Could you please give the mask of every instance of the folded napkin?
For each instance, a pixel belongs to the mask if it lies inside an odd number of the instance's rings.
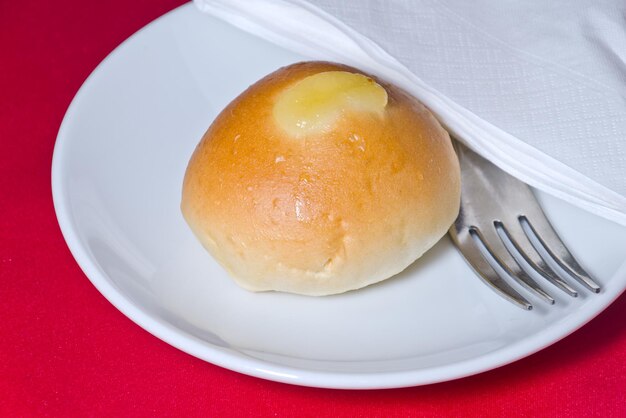
[[[353,2],[339,2],[331,0],[194,0],[200,10],[221,18],[245,30],[316,59],[334,60],[357,67],[400,85],[428,106],[451,132],[473,149],[506,171],[529,184],[601,216],[626,225],[626,3],[622,0],[529,0],[520,2],[481,0],[373,0]]]

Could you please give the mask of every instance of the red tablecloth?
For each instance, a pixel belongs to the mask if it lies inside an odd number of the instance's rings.
[[[275,383],[241,375],[198,360],[155,338],[123,316],[97,292],[74,261],[63,240],[54,215],[50,186],[50,165],[56,133],[72,97],[95,66],[124,39],[155,18],[181,4],[181,0],[47,1],[0,1],[0,303],[0,416],[9,416],[196,416],[310,416],[333,415],[358,416],[626,416],[626,297],[622,297],[603,314],[575,334],[541,352],[516,363],[481,375],[441,384],[397,390],[365,391],[322,390]]]

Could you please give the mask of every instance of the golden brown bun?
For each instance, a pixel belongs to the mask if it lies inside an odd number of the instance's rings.
[[[350,109],[343,112],[332,128],[312,137],[295,138],[277,125],[272,108],[282,91],[308,76],[325,71],[344,71],[364,74],[354,68],[327,62],[305,62],[281,68],[251,86],[224,109],[206,132],[189,162],[184,181],[181,206],[185,219],[204,246],[242,287],[255,291],[274,290],[310,295],[328,295],[359,288],[389,278],[406,268],[444,235],[458,213],[460,194],[459,165],[448,134],[425,107],[402,90],[371,77],[387,90],[388,100],[382,116]]]

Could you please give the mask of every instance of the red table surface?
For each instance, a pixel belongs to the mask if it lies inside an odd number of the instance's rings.
[[[53,416],[309,416],[626,416],[626,296],[622,297],[590,324],[549,348],[513,364],[472,377],[423,387],[373,391],[348,391],[307,388],[271,382],[235,373],[192,357],[155,338],[125,317],[98,293],[78,267],[65,244],[55,218],[50,189],[50,166],[56,134],[66,109],[82,82],[103,58],[132,33],[159,16],[181,4],[181,0],[45,1],[0,1],[0,215],[0,416]]]

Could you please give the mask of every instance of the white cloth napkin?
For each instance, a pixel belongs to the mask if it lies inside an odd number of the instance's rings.
[[[531,185],[604,217],[626,225],[626,3],[622,0],[528,0],[524,1],[464,0],[380,0],[346,1],[320,0],[194,0],[200,10],[221,18],[245,30],[316,59],[334,60],[361,68],[402,86],[427,105],[450,131],[472,148],[508,172]]]

